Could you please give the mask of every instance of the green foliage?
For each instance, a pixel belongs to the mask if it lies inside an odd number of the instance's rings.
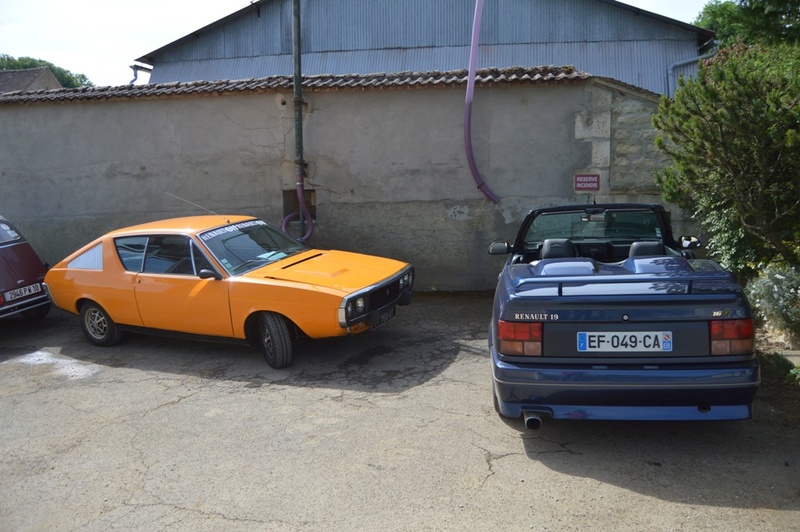
[[[49,67],[62,86],[68,88],[93,87],[94,85],[84,74],[75,74],[65,69],[56,66],[49,62],[40,59],[36,59],[29,57],[14,58],[6,54],[0,54],[0,70],[20,70],[44,67]]]
[[[695,79],[681,79],[674,99],[663,97],[652,120],[657,133],[656,146],[672,158],[674,166],[657,172],[656,178],[666,199],[694,212],[696,217],[713,236],[711,250],[725,267],[745,276],[777,258],[795,267],[800,266],[800,181],[796,178],[800,162],[800,47],[794,44],[768,47],[737,45],[719,51],[715,57],[701,64]]]
[[[704,28],[710,29],[716,33],[715,37],[720,46],[727,46],[737,41],[737,39],[744,39],[744,36],[747,32],[747,21],[743,15],[742,11],[733,0],[728,0],[724,1],[718,0],[713,0],[706,4],[694,24]]]
[[[716,39],[721,46],[729,46],[738,41],[750,44],[758,43],[763,44],[792,43],[800,42],[800,0],[712,0],[705,5],[695,22],[696,25],[712,30],[716,33]]]
[[[738,4],[742,11],[742,18],[746,21],[747,34],[743,35],[747,42],[770,44],[774,44],[782,42],[791,43],[800,43],[800,0],[738,0]]]
[[[747,296],[761,317],[772,327],[786,333],[796,341],[800,340],[800,269],[788,267],[784,264],[769,264],[758,276],[747,284]]]
[[[718,260],[723,266],[739,275],[744,280],[752,276],[763,258],[769,256],[774,253],[761,240],[751,239],[746,241],[746,234],[742,227],[736,223],[735,211],[724,206],[720,206],[715,215],[704,221],[703,225],[706,231],[713,236],[706,246],[707,251]],[[749,245],[741,245],[745,241]]]

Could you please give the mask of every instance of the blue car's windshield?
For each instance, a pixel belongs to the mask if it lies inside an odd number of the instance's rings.
[[[525,243],[542,242],[547,239],[554,238],[568,238],[574,241],[594,239],[619,240],[635,240],[662,239],[662,234],[657,214],[650,210],[617,210],[607,209],[601,212],[574,211],[570,212],[546,212],[539,215],[532,222],[525,237]]]
[[[199,238],[213,255],[226,269],[232,275],[241,274],[308,249],[305,245],[261,220],[250,220],[229,225],[199,234]]]

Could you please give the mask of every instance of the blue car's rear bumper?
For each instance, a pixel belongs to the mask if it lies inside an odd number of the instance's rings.
[[[549,365],[513,364],[500,360],[494,348],[490,345],[494,386],[498,409],[503,416],[517,418],[526,413],[550,416],[557,419],[634,420],[741,420],[751,418],[751,406],[760,381],[760,369],[756,359],[740,365],[686,367],[675,369],[660,367],[563,367]]]

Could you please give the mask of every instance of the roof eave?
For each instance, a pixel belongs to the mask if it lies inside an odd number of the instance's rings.
[[[635,14],[644,16],[677,26],[690,31],[697,33],[697,41],[698,47],[703,47],[713,40],[717,34],[713,31],[661,15],[627,4],[614,0],[596,0],[632,12]]]
[[[127,100],[137,98],[155,98],[167,96],[190,96],[202,94],[238,94],[250,92],[275,92],[292,90],[294,79],[290,76],[274,76],[252,79],[184,82],[106,87],[85,87],[74,89],[60,89],[0,94],[0,105],[24,104],[49,102],[54,103],[87,100]],[[464,86],[467,82],[468,73],[466,69],[448,71],[400,72],[391,74],[381,73],[362,75],[319,75],[302,77],[304,90],[312,91],[416,89]],[[579,71],[570,66],[543,66],[539,67],[516,67],[496,69],[479,69],[476,74],[476,84],[480,86],[497,85],[544,84],[580,82],[593,78],[591,74]]]
[[[254,0],[247,6],[223,18],[209,24],[157,49],[146,54],[139,58],[135,59],[136,62],[143,63],[151,66],[155,66],[154,58],[165,50],[178,44],[189,40],[218,27],[224,25],[233,19],[237,18],[248,11],[255,10],[259,10],[260,6],[271,0]]]

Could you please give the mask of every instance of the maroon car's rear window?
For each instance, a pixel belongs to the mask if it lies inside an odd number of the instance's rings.
[[[4,222],[0,222],[0,244],[2,244],[13,241],[20,240],[21,236],[15,229],[8,224]]]

